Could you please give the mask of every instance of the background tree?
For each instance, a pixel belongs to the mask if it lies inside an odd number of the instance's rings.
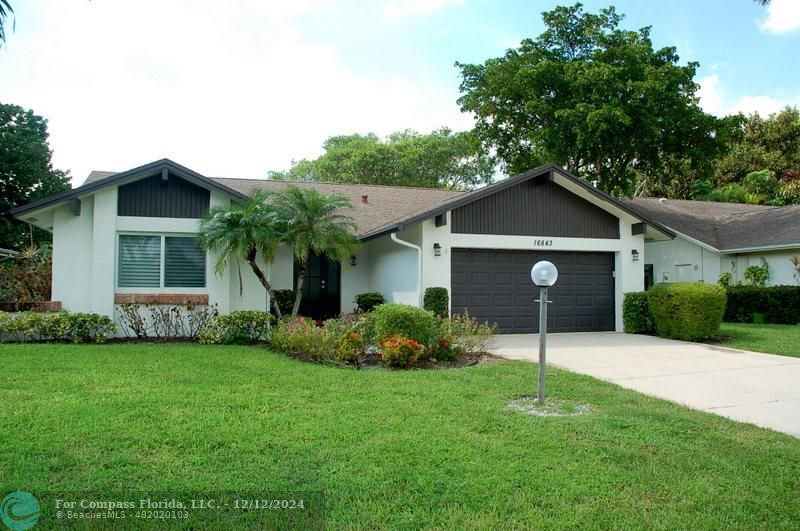
[[[275,197],[274,203],[281,219],[282,241],[291,248],[298,265],[298,272],[295,289],[295,297],[292,313],[293,317],[298,314],[309,257],[312,253],[340,262],[354,253],[359,243],[355,233],[355,223],[347,212],[353,207],[348,199],[338,194],[324,195],[313,189],[289,186]]]
[[[68,172],[53,169],[51,159],[52,153],[48,145],[47,120],[19,106],[0,103],[0,222],[0,247],[18,249],[30,244],[32,230],[33,243],[48,243],[51,239],[51,234],[39,229],[32,229],[26,224],[13,219],[8,213],[11,208],[70,188],[70,180]]]
[[[310,181],[412,186],[432,188],[467,189],[491,181],[495,165],[492,157],[482,152],[479,140],[470,132],[456,132],[443,128],[428,134],[422,134],[409,130],[392,134],[384,142],[374,134],[361,135],[357,134],[330,137],[323,144],[324,154],[313,160],[302,160],[294,163],[288,171],[269,171],[269,177],[278,180]]]
[[[243,291],[241,265],[241,261],[246,262],[268,293],[277,318],[283,317],[274,294],[273,288],[266,275],[257,262],[259,252],[267,263],[271,263],[281,240],[280,218],[270,199],[274,196],[267,192],[261,191],[253,194],[243,203],[233,203],[229,206],[220,206],[213,208],[201,222],[198,242],[205,250],[219,254],[214,268],[217,274],[222,274],[230,264],[236,263],[239,279],[240,295]]]
[[[507,172],[516,174],[546,162],[556,162],[589,181],[597,181],[600,188],[618,195],[630,195],[641,177],[662,178],[670,166],[679,163],[696,172],[710,171],[709,162],[724,149],[724,139],[731,123],[706,114],[699,108],[694,79],[698,63],[678,64],[679,58],[674,47],[653,50],[649,26],[632,32],[618,29],[622,18],[612,7],[595,14],[584,12],[581,3],[542,13],[547,30],[535,39],[527,39],[502,57],[489,60],[482,64],[457,64],[461,71],[461,110],[474,113],[477,119],[475,132],[486,148],[495,149]]]

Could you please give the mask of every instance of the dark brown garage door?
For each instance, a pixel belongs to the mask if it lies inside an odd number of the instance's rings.
[[[613,253],[606,253],[453,249],[452,254],[452,313],[462,313],[465,309],[479,320],[497,323],[500,333],[538,333],[538,304],[533,303],[538,297],[538,290],[530,279],[530,269],[538,260],[549,260],[555,264],[559,273],[557,284],[549,290],[549,299],[554,302],[548,308],[548,331],[573,332],[613,330],[615,323],[613,263]]]

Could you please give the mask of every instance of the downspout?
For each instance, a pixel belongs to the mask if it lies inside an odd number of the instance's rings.
[[[392,232],[390,235],[391,240],[396,243],[403,246],[416,250],[418,257],[418,273],[417,284],[418,306],[422,308],[422,250],[420,246],[411,243],[397,238],[396,232]]]

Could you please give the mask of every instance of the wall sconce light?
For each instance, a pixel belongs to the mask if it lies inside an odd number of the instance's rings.
[[[441,256],[441,247],[439,243],[434,243],[433,246],[434,252],[434,256]]]
[[[355,255],[351,255],[350,260],[350,265],[352,266],[356,266],[357,260]]]
[[[639,254],[638,250],[634,249],[631,252],[632,257],[632,261],[636,262],[639,261]]]

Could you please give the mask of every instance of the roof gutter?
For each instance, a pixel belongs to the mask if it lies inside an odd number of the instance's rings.
[[[731,254],[764,251],[772,251],[796,249],[800,249],[800,242],[792,244],[781,244],[765,246],[752,247],[744,248],[726,249],[718,251],[722,254]]]
[[[400,245],[416,250],[417,254],[418,267],[417,282],[417,296],[418,300],[417,305],[422,308],[422,251],[421,247],[404,240],[399,239],[396,232],[393,232],[389,235],[392,241]]]

